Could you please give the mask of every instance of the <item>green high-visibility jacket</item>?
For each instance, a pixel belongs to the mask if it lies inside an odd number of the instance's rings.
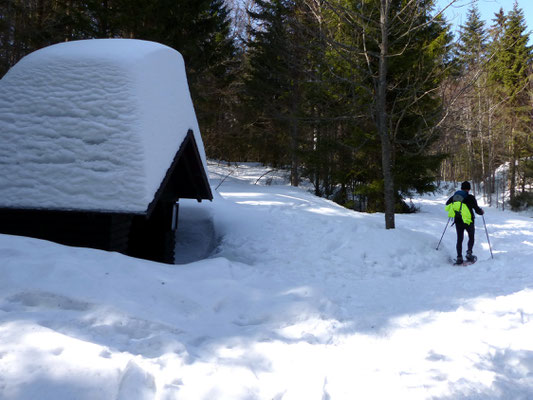
[[[463,221],[466,225],[470,225],[472,222],[472,216],[470,211],[468,207],[463,203],[464,197],[460,195],[455,195],[452,203],[446,205],[445,210],[447,211],[450,218],[454,218],[459,212]]]

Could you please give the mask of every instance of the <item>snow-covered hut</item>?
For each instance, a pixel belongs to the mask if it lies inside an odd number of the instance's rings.
[[[178,198],[213,199],[206,172],[206,158],[187,82],[183,59],[177,51],[155,42],[124,39],[97,39],[61,43],[37,51],[23,58],[0,81],[0,232],[41,238],[65,244],[98,248],[165,262],[173,262],[177,206]]]

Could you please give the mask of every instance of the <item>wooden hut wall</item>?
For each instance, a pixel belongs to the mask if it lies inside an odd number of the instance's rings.
[[[165,263],[174,263],[175,239],[176,239],[175,232],[172,228],[173,207],[173,203],[160,201],[153,211],[149,218],[141,215],[134,217],[130,233],[127,254],[134,257],[142,258]]]
[[[0,233],[26,236],[48,240],[67,245],[89,247],[105,250],[123,252],[127,252],[128,236],[134,215],[124,214],[45,210],[4,209],[0,209]]]

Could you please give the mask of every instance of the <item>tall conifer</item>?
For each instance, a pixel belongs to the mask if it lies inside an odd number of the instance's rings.
[[[509,181],[510,201],[513,202],[515,197],[517,184],[517,173],[522,158],[527,155],[527,139],[530,135],[531,91],[530,93],[531,79],[532,49],[528,45],[529,35],[526,31],[526,27],[523,12],[515,1],[513,8],[503,21],[500,13],[499,23],[503,22],[502,33],[498,37],[495,46],[497,52],[491,65],[491,72],[490,77],[495,89],[495,94],[502,104],[500,116],[501,129],[506,138],[509,167]]]
[[[256,0],[257,12],[249,12],[253,21],[250,27],[249,56],[249,67],[245,83],[246,101],[250,109],[248,125],[264,161],[276,164],[280,162],[290,165],[291,171],[291,183],[298,186],[301,164],[300,155],[302,136],[302,123],[304,111],[304,82],[309,59],[305,35],[302,25],[302,2],[297,0]]]
[[[481,17],[476,2],[474,2],[469,9],[467,15],[467,20],[466,24],[460,27],[460,37],[457,46],[457,56],[461,66],[466,70],[476,69],[479,65],[485,55],[487,46],[487,33],[485,27],[485,22],[481,20]]]

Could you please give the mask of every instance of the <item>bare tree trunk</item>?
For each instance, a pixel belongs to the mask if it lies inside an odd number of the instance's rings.
[[[102,13],[100,25],[100,35],[103,39],[104,38],[110,37],[109,33],[109,13],[110,13],[109,9],[108,0],[103,0],[101,3],[102,9]]]
[[[485,157],[485,141],[483,125],[483,119],[482,104],[483,104],[482,100],[481,85],[477,82],[477,96],[478,102],[477,125],[478,133],[480,138],[480,142],[481,172],[481,180],[483,183],[483,196],[486,201],[487,195],[487,179]]]
[[[394,184],[392,170],[392,149],[390,137],[389,127],[387,123],[388,119],[386,106],[387,104],[387,87],[389,32],[389,12],[390,0],[381,0],[380,17],[381,38],[379,60],[379,71],[377,81],[376,119],[379,136],[381,141],[382,157],[382,165],[384,181],[385,224],[387,229],[395,229],[395,224],[394,205],[395,201],[394,194]]]
[[[298,143],[299,129],[298,122],[294,116],[291,120],[291,125],[290,129],[291,133],[291,174],[290,178],[292,186],[299,186],[299,166],[298,147]]]
[[[494,152],[492,120],[492,112],[489,106],[488,121],[488,131],[489,151],[488,158],[489,180],[489,206],[492,206],[492,195],[495,191],[495,179],[494,156]],[[497,198],[496,203],[497,205]]]
[[[516,154],[515,132],[514,125],[511,130],[510,155],[510,161],[509,167],[510,179],[509,183],[510,195],[510,201],[513,201],[515,197],[516,177],[516,163],[517,159]]]

